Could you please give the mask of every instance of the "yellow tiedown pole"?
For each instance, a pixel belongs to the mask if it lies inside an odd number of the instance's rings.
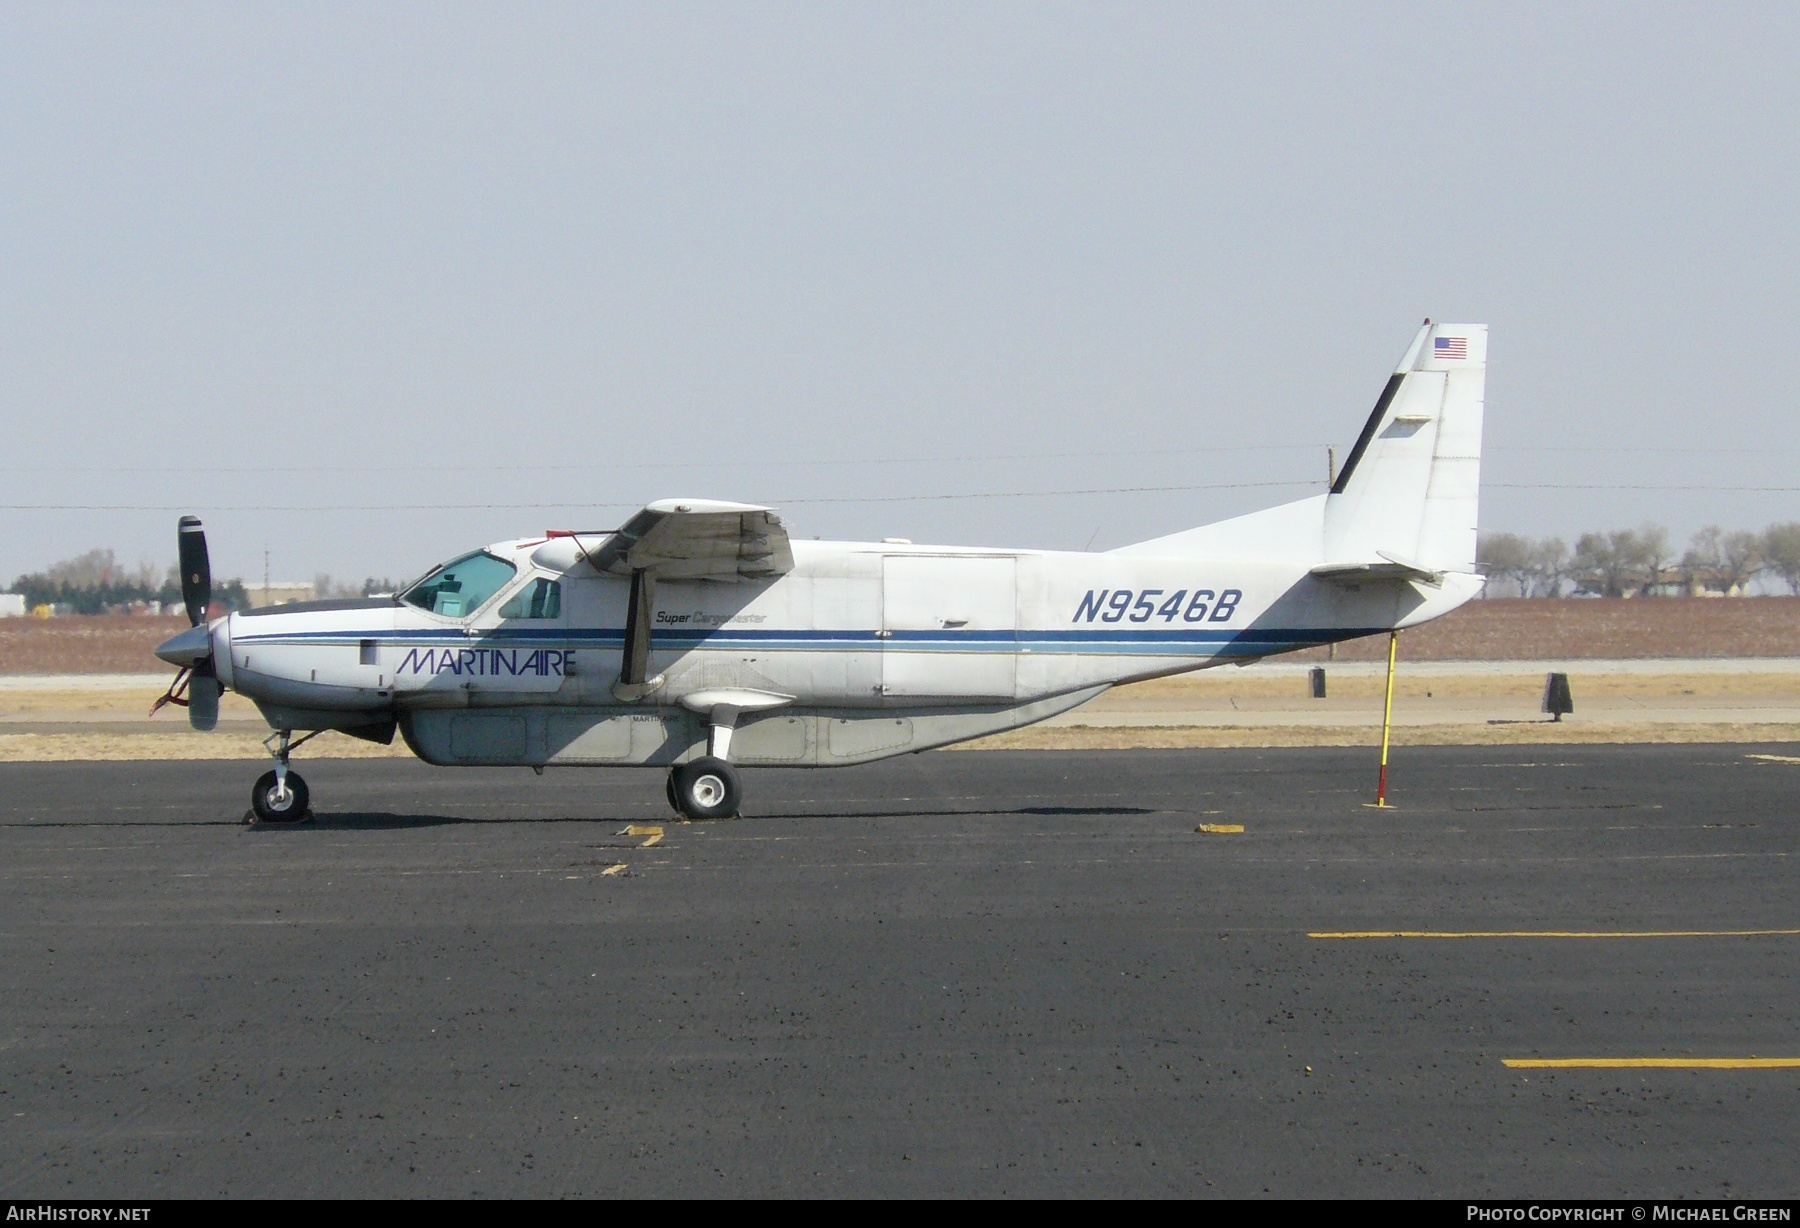
[[[1374,805],[1379,808],[1387,808],[1386,793],[1394,685],[1397,652],[1398,630],[1393,630],[1390,635],[1384,706],[1384,715],[1377,797]]]

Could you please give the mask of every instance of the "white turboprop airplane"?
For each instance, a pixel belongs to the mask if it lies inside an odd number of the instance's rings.
[[[736,765],[825,767],[868,762],[1025,726],[1069,710],[1118,685],[1413,626],[1453,610],[1481,590],[1475,555],[1487,327],[1425,323],[1388,382],[1328,493],[1103,553],[793,541],[771,508],[685,498],[651,503],[614,532],[561,532],[495,544],[442,563],[396,597],[267,607],[202,623],[210,598],[210,570],[200,521],[183,516],[178,540],[190,629],[159,646],[157,656],[183,669],[170,692],[199,730],[214,727],[222,688],[250,697],[275,731],[268,743],[277,765],[254,785],[251,807],[261,821],[299,820],[310,813],[307,785],[288,765],[292,748],[324,729],[385,743],[398,731],[417,757],[436,765],[632,765],[668,767],[669,802],[691,819],[735,816],[742,796]]]

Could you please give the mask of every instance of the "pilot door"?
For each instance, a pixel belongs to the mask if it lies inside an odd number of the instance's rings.
[[[1016,688],[1017,616],[1016,559],[1009,557],[934,555],[887,555],[883,562],[882,692],[885,696],[985,700],[1014,698]]]
[[[535,575],[474,619],[464,632],[468,640],[459,653],[463,685],[470,691],[470,702],[476,704],[505,704],[557,692],[577,673],[564,604],[564,585],[559,579]]]

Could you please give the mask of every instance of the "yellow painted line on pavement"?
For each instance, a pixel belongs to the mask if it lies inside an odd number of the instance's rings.
[[[1500,1061],[1517,1070],[1653,1070],[1800,1070],[1800,1057],[1503,1057]]]
[[[1800,763],[1800,757],[1792,756],[1758,753],[1758,754],[1745,754],[1746,759],[1783,763]]]
[[[663,838],[662,834],[659,832],[646,838],[639,847],[644,848],[648,848],[657,845]]]
[[[1237,834],[1245,832],[1244,826],[1240,824],[1221,824],[1203,823],[1196,828],[1196,832],[1211,834]]]
[[[1623,932],[1603,931],[1378,931],[1309,932],[1309,938],[1330,940],[1375,939],[1616,939],[1787,936],[1800,936],[1800,929],[1756,929],[1743,930],[1627,931]]]
[[[626,863],[616,863],[601,871],[601,876],[615,876],[621,874],[628,868]]]

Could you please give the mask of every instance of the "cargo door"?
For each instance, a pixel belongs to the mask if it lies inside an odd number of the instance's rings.
[[[887,696],[985,700],[1015,696],[1017,635],[1016,560],[1010,557],[920,556],[890,555],[883,559],[882,693]]]

